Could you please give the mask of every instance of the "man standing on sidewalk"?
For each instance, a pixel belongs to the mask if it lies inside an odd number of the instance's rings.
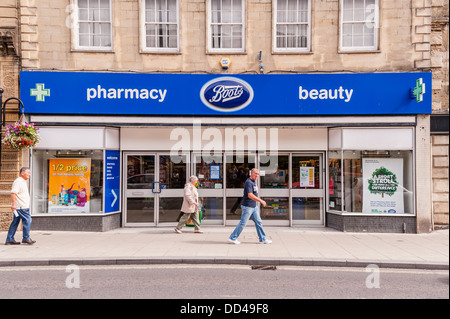
[[[17,242],[13,239],[21,219],[23,226],[23,238],[22,243],[31,244],[36,243],[30,237],[31,221],[32,221],[29,209],[30,205],[30,198],[28,190],[27,181],[30,177],[31,172],[28,167],[22,167],[19,172],[20,176],[13,182],[11,193],[11,198],[12,204],[11,208],[13,212],[13,220],[10,226],[5,245],[17,245],[21,242]]]
[[[255,168],[251,170],[250,177],[246,181],[244,185],[244,190],[243,199],[241,204],[242,212],[241,220],[233,232],[230,236],[228,240],[230,243],[237,244],[241,244],[237,239],[242,231],[246,225],[249,219],[253,220],[255,224],[257,233],[259,238],[259,242],[263,244],[269,244],[273,242],[266,238],[265,234],[263,230],[262,223],[259,212],[259,208],[256,202],[260,202],[265,208],[266,202],[258,197],[258,189],[256,184],[256,180],[259,176],[259,170]]]

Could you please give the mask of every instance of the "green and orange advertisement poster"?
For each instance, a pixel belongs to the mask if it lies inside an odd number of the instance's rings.
[[[90,210],[90,186],[91,164],[91,159],[79,158],[58,158],[49,160],[49,184],[48,213],[88,213]]]

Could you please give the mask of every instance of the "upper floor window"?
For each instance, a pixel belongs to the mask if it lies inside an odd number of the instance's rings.
[[[75,6],[75,18],[74,20],[75,24],[73,29],[75,41],[75,48],[85,50],[112,50],[112,11],[111,0],[74,0]]]
[[[208,42],[209,52],[245,52],[245,22],[245,0],[208,0]]]
[[[274,0],[274,37],[274,52],[306,52],[310,51],[310,34],[311,0]]]
[[[142,0],[143,6],[141,13],[141,21],[144,21],[141,25],[141,46],[144,52],[179,52],[179,30],[178,7],[178,0]]]
[[[378,50],[379,0],[341,0],[340,47],[341,51],[369,51]]]

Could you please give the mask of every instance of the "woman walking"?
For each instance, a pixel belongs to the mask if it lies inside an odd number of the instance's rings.
[[[194,233],[204,233],[200,229],[199,217],[198,210],[198,203],[199,203],[197,190],[195,186],[199,179],[195,176],[191,176],[188,184],[187,182],[184,188],[184,196],[181,211],[183,214],[180,219],[178,224],[174,230],[177,233],[182,234],[181,229],[185,224],[190,217],[194,224],[195,228]]]

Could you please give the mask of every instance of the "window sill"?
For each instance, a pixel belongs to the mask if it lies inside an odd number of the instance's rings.
[[[206,55],[247,55],[247,52],[243,51],[244,52],[225,51],[217,52],[215,51],[213,52],[208,51],[207,50]]]
[[[177,52],[163,51],[144,51],[142,50],[138,53],[140,54],[157,55],[181,55],[182,53],[178,51]]]
[[[338,54],[372,54],[381,53],[381,50],[348,50],[338,50]]]
[[[116,52],[112,49],[103,50],[99,49],[91,49],[93,50],[87,49],[71,49],[71,52],[74,53],[114,53]]]
[[[290,51],[285,51],[287,52],[279,51],[272,51],[272,54],[275,55],[313,55],[313,52],[309,51],[296,51],[298,52]]]
[[[327,211],[327,213],[338,215],[346,216],[350,216],[365,217],[365,216],[370,217],[393,217],[398,216],[405,217],[414,217],[417,215],[410,213],[401,213],[403,214],[397,213],[372,213],[352,212],[330,211]]]

